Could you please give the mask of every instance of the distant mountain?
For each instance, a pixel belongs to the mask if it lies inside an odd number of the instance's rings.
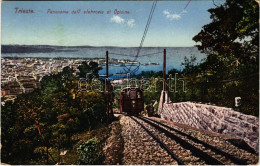
[[[1,48],[2,48],[1,52],[4,53],[41,53],[60,52],[74,52],[78,51],[79,48],[105,48],[109,49],[114,48],[133,48],[137,49],[139,47],[126,47],[108,46],[61,46],[43,45],[2,45]],[[188,49],[193,48],[195,47],[175,47],[173,48],[180,49],[186,48]],[[146,48],[170,48],[168,47],[143,47]]]
[[[81,47],[87,48],[92,46],[59,46],[41,45],[2,45],[1,48],[1,52],[4,53],[40,53],[57,52],[73,52],[77,51],[76,48],[83,48]]]

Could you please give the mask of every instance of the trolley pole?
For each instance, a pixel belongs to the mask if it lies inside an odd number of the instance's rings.
[[[165,77],[166,71],[166,49],[164,49],[163,58],[163,104],[165,101],[165,94],[166,86],[165,81],[166,81]]]
[[[106,83],[105,81],[106,85],[106,107],[107,121],[109,121],[109,78],[108,63],[108,51],[106,51]]]

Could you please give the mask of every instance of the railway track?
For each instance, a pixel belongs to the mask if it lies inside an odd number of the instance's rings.
[[[159,128],[162,128],[166,133],[167,131],[170,135],[174,133],[181,135],[183,137],[185,137],[191,141],[197,144],[199,144],[203,146],[207,149],[208,149],[218,155],[220,155],[224,156],[227,160],[231,160],[234,164],[243,165],[247,165],[247,162],[244,160],[238,159],[240,158],[234,157],[234,156],[211,145],[198,139],[183,132],[173,128],[155,120],[144,117],[140,117],[143,119],[147,122],[150,123],[158,124],[159,126],[163,126]],[[166,129],[163,129],[164,127]]]
[[[129,117],[133,120],[143,128],[153,139],[157,141],[162,148],[167,151],[168,154],[172,156],[172,158],[176,161],[181,165],[184,164],[189,165],[187,164],[200,165],[204,164],[213,165],[229,165],[233,164],[240,165],[247,165],[247,162],[233,156],[228,153],[221,150],[213,146],[194,137],[166,125],[157,121],[153,120],[149,118],[141,117]]]
[[[169,155],[175,160],[176,160],[179,165],[185,165],[183,161],[176,156],[173,151],[169,148],[168,147],[168,146],[164,144],[161,140],[150,131],[149,132],[149,128],[148,130],[144,125],[134,118],[130,117],[132,120],[133,120],[143,128],[149,135],[159,143],[162,148],[166,150]]]

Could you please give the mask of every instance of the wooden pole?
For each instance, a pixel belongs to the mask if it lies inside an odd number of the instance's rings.
[[[47,166],[49,163],[49,159],[48,148],[48,144],[46,148],[47,148]]]
[[[108,86],[109,81],[109,77],[108,64],[108,51],[106,51],[106,109],[107,117],[107,121],[109,121],[109,84]]]
[[[166,49],[164,49],[163,58],[163,104],[165,101],[165,94],[166,86],[165,81],[166,81],[165,77],[166,71]]]
[[[141,82],[140,88],[142,91],[143,87],[143,79],[142,77]]]
[[[60,153],[60,146],[58,146],[58,164],[59,166],[61,162]]]
[[[122,113],[122,96],[121,92],[122,92],[120,88],[120,113]]]

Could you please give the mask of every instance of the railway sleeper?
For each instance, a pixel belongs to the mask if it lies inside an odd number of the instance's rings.
[[[193,155],[200,158],[205,161],[206,164],[220,165],[224,165],[225,164],[218,160],[206,153],[196,147],[184,140],[170,132],[164,129],[153,123],[148,120],[138,117],[140,119],[152,126],[158,130],[163,133],[168,137],[169,137],[174,140],[178,143],[184,148],[190,150]]]
[[[158,137],[157,137],[151,132],[142,124],[139,122],[134,118],[130,116],[131,119],[133,120],[145,130],[153,139],[157,141],[162,148],[166,150],[169,155],[171,155],[171,157],[175,160],[176,160],[179,165],[185,165],[183,161],[178,158],[171,149],[169,149],[167,145],[166,145],[161,141],[160,141]]]
[[[229,159],[236,164],[241,165],[247,165],[247,164],[246,160],[242,160],[235,157],[226,152],[223,151],[198,139],[194,137],[180,131],[159,122],[151,119],[150,118],[142,117],[144,119],[149,120],[158,124],[172,131],[176,132],[181,135],[186,137],[196,143],[201,144],[206,148],[210,149],[212,151],[225,157]]]

